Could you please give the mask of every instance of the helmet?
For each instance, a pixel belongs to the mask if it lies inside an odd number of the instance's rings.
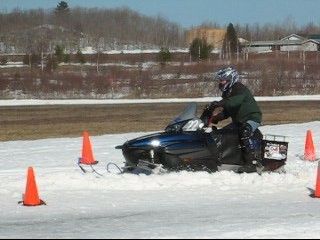
[[[235,68],[231,67],[227,67],[218,71],[216,76],[216,80],[221,81],[226,80],[226,83],[222,84],[221,82],[219,85],[219,87],[222,92],[224,92],[231,88],[238,80],[239,78],[239,74],[237,70]]]

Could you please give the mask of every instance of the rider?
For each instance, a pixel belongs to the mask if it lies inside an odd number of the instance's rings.
[[[248,88],[238,81],[239,77],[238,71],[232,67],[226,67],[217,72],[216,78],[219,82],[219,87],[222,92],[222,100],[218,102],[212,102],[208,109],[212,116],[211,121],[216,124],[221,121],[231,117],[232,123],[224,127],[230,129],[237,129],[239,134],[241,147],[242,149],[244,161],[244,166],[239,169],[239,173],[247,172],[247,173],[256,171],[256,167],[253,163],[254,159],[255,159],[254,152],[251,145],[250,139],[253,135],[254,131],[260,126],[262,119],[262,113],[252,94]]]

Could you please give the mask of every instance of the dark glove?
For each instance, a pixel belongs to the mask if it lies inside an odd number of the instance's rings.
[[[209,105],[206,106],[209,106],[210,111],[213,112],[216,108],[220,106],[219,104],[221,103],[219,101],[215,101],[213,102]]]
[[[203,122],[205,125],[205,127],[209,126],[210,123],[209,122],[212,115],[212,111],[210,110],[210,106],[208,105],[206,105],[200,118]]]
[[[220,107],[225,108],[226,108],[227,102],[227,100],[225,99],[220,100],[222,101],[215,101],[210,104],[210,110],[211,108],[213,112],[216,108]]]
[[[222,120],[226,119],[225,112],[224,112],[222,107],[218,107],[217,109],[216,107],[216,113],[213,114],[211,120],[212,123],[217,124],[221,121],[224,121]]]
[[[212,116],[216,116],[223,112],[224,110],[224,108],[220,106],[219,106],[217,107],[216,107],[212,113]]]
[[[219,118],[218,120],[217,116],[213,116],[212,119],[212,123],[214,124],[218,124],[219,122]]]

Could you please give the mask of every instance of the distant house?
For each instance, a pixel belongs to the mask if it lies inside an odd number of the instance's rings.
[[[227,29],[214,28],[204,27],[199,27],[201,28],[196,28],[188,30],[185,31],[185,47],[189,48],[194,39],[198,38],[202,39],[206,39],[207,43],[212,45],[214,48],[214,50],[221,50],[223,46],[223,43]]]
[[[269,41],[251,41],[243,42],[242,45],[242,51],[247,52],[254,52],[259,53],[264,52],[281,51],[279,52],[298,51],[318,51],[320,50],[320,35],[310,35],[307,37],[300,36],[296,34],[292,34],[279,40]],[[310,36],[317,37],[319,37],[318,39],[314,38],[314,39],[310,38]]]

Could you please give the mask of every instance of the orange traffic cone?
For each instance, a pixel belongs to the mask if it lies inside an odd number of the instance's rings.
[[[98,163],[98,161],[95,161],[93,155],[93,153],[90,140],[88,131],[85,131],[83,137],[83,141],[82,156],[79,160],[79,163],[84,164],[89,164],[93,165]]]
[[[312,131],[308,129],[306,138],[305,149],[304,160],[312,161],[316,161],[317,159],[315,151],[315,149],[312,136]]]
[[[311,197],[316,198],[320,198],[320,161],[318,164],[317,174],[316,183],[316,188],[314,193],[310,195]]]
[[[26,189],[25,193],[23,197],[23,201],[18,203],[23,203],[24,206],[32,206],[45,205],[45,202],[40,199],[38,193],[37,185],[35,179],[34,172],[32,167],[29,167],[28,170],[27,180]]]

